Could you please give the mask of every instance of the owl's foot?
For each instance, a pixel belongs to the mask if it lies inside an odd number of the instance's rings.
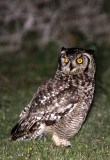
[[[52,140],[53,140],[56,146],[61,146],[62,145],[66,146],[70,146],[71,144],[68,140],[59,138],[57,135],[57,134],[54,133],[52,136]]]

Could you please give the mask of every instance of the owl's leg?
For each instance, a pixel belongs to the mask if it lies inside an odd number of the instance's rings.
[[[54,142],[56,146],[62,146],[60,145],[69,146],[72,144],[66,139],[62,139],[59,137],[58,136],[55,132],[54,134],[53,132],[52,139]]]

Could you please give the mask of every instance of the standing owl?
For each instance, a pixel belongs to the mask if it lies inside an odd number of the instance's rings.
[[[94,79],[95,69],[95,62],[92,54],[93,50],[86,50],[78,48],[65,48],[63,47],[59,58],[58,65],[55,75],[47,81],[40,87],[39,87],[37,91],[28,105],[24,109],[21,113],[18,122],[15,126],[11,131],[12,139],[13,140],[35,139],[41,137],[45,134],[52,134],[52,139],[57,146],[63,145],[67,146],[71,145],[69,139],[74,137],[80,129],[85,119],[93,99],[95,83]]]

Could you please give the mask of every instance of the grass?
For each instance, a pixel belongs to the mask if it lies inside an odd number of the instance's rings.
[[[71,139],[71,147],[56,147],[51,140],[51,137],[47,137],[39,141],[35,140],[24,142],[11,142],[9,138],[10,138],[10,131],[17,121],[21,111],[31,99],[37,88],[55,72],[58,54],[56,54],[58,51],[55,52],[53,48],[49,48],[47,53],[44,54],[44,51],[38,51],[37,54],[29,54],[24,53],[5,55],[0,57],[0,148],[0,159],[3,160],[52,160],[109,160],[110,158],[110,96],[110,58],[106,57],[105,58],[99,57],[96,58],[97,62],[96,88],[95,98],[92,107],[84,124],[78,135],[76,135],[74,139]]]

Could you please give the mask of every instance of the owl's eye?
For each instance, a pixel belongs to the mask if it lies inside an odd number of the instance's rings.
[[[82,58],[78,58],[77,61],[78,65],[79,64],[83,63],[83,59]]]
[[[67,58],[64,58],[64,62],[67,63],[69,62]]]

